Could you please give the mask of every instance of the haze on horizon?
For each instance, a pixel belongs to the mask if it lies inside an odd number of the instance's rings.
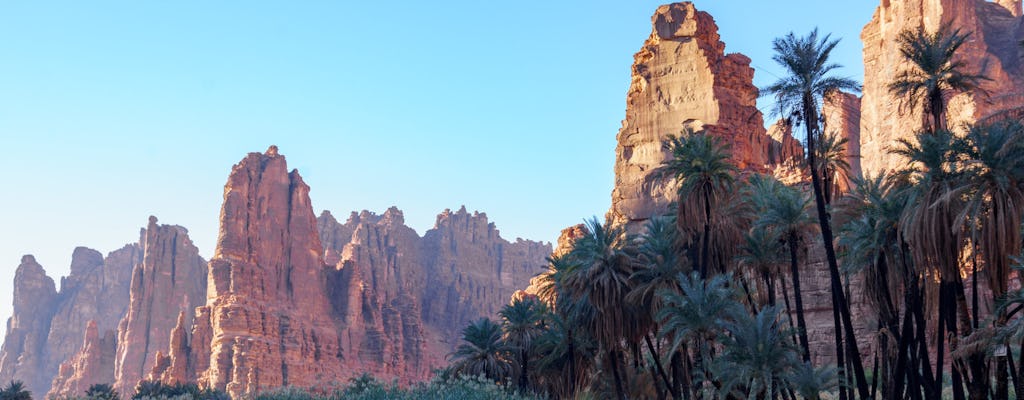
[[[612,187],[615,137],[623,117],[632,57],[650,33],[650,16],[661,1],[637,1],[481,3],[370,2],[246,3],[244,10],[225,4],[107,2],[103,4],[7,2],[0,9],[0,127],[6,153],[0,160],[8,190],[0,198],[0,319],[11,315],[11,284],[22,254],[32,254],[57,282],[67,274],[73,247],[86,246],[106,253],[136,240],[149,215],[185,227],[205,258],[212,256],[224,183],[231,167],[249,152],[261,152],[274,143],[309,184],[315,211],[330,210],[343,221],[353,209],[380,212],[393,205],[404,211],[407,223],[422,235],[444,208],[484,211],[506,239],[555,240],[560,229],[607,211]],[[848,2],[719,0],[694,2],[715,17],[728,52],[740,52],[752,58],[758,87],[776,79],[770,40],[790,31],[804,33],[816,27],[843,40],[834,54],[848,76],[863,77],[859,34],[878,2],[862,0]]]

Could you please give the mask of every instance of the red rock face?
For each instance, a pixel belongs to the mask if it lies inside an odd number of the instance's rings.
[[[483,214],[445,211],[422,239],[404,223],[402,212],[392,207],[380,216],[367,212],[353,215],[342,225],[328,211],[314,220],[307,187],[295,171],[287,172],[284,158],[273,147],[265,154],[252,153],[233,168],[225,189],[225,201],[221,215],[221,232],[215,256],[210,262],[206,305],[197,308],[190,339],[184,314],[170,334],[171,344],[155,354],[151,378],[174,382],[198,380],[203,385],[223,389],[236,396],[282,385],[321,387],[369,372],[383,378],[397,378],[406,383],[427,378],[433,369],[444,365],[462,327],[472,319],[495,314],[516,287],[538,272],[551,245],[519,240],[507,243]],[[323,260],[334,262],[330,268]]]
[[[117,326],[127,309],[132,268],[141,261],[141,245],[131,244],[109,254],[105,259],[97,251],[79,247],[73,254],[71,272],[67,278],[62,279],[58,305],[51,321],[45,354],[46,366],[41,375],[51,380],[62,370],[68,374],[61,381],[73,380],[78,378],[113,375],[113,358],[100,351],[114,345],[116,334]],[[89,327],[94,322],[97,340],[85,340]],[[84,342],[97,344],[90,349],[82,348]],[[91,369],[85,372],[77,369],[86,367]],[[78,384],[61,384],[73,388]],[[79,353],[88,349],[92,354]],[[73,360],[88,360],[88,362],[78,362]],[[50,395],[59,394],[51,390]]]
[[[625,223],[634,231],[648,217],[666,212],[675,192],[674,184],[651,182],[651,174],[669,155],[662,145],[669,135],[678,135],[685,130],[704,130],[721,138],[732,147],[733,159],[740,168],[764,170],[767,166],[801,154],[798,143],[788,134],[776,140],[766,134],[761,113],[756,108],[757,89],[752,83],[753,73],[749,58],[740,54],[725,54],[714,20],[709,14],[696,10],[691,2],[660,6],[652,18],[652,33],[634,59],[631,84],[627,96],[626,117],[617,137],[615,172],[616,177],[609,216],[614,222]]]
[[[346,230],[353,232],[340,252],[340,259],[330,280],[331,296],[336,312],[344,326],[341,335],[350,375],[362,370],[378,376],[399,378],[404,383],[426,379],[432,369],[443,365],[443,353],[427,350],[437,343],[436,337],[428,338],[421,318],[420,295],[426,284],[426,276],[419,247],[420,237],[410,228],[405,226],[401,211],[391,208],[381,216],[365,212],[351,217],[344,227],[337,223],[332,229],[325,224],[323,232]],[[326,223],[329,213],[319,218]]]
[[[171,359],[186,357],[194,358],[195,374],[200,384],[223,390],[234,395],[287,385],[310,386],[319,383],[323,376],[341,376],[342,364],[347,355],[342,353],[335,323],[331,318],[332,308],[326,295],[325,265],[322,261],[322,249],[308,195],[309,189],[296,171],[288,172],[285,159],[273,146],[265,154],[251,153],[234,167],[225,187],[219,238],[215,254],[209,265],[206,305],[199,309],[189,356],[170,353]],[[189,377],[173,377],[189,381]]]
[[[889,94],[888,85],[897,74],[909,67],[898,51],[897,37],[901,31],[923,26],[932,32],[947,21],[955,28],[971,33],[971,37],[960,50],[959,58],[967,64],[969,72],[983,74],[992,79],[981,84],[987,96],[980,92],[959,94],[949,99],[948,116],[950,127],[956,127],[963,123],[1006,114],[1023,115],[1024,100],[1024,50],[1018,45],[1024,30],[1022,23],[1020,0],[1002,0],[995,2],[980,0],[884,0],[862,32],[865,73],[860,129],[864,172],[875,175],[900,163],[896,156],[889,154],[888,149],[900,138],[911,138],[922,126],[923,117],[920,108],[910,109],[901,106],[901,101]]]
[[[32,256],[24,256],[15,273],[13,297],[14,301],[13,314],[7,322],[7,332],[3,345],[0,349],[0,382],[8,382],[16,379],[24,382],[28,390],[36,397],[49,391],[50,382],[43,374],[45,363],[43,355],[47,347],[47,335],[58,297],[54,282]]]
[[[184,227],[168,225],[158,225],[156,217],[150,217],[149,224],[145,231],[143,262],[134,269],[131,283],[130,300],[127,314],[119,325],[114,375],[115,389],[122,393],[130,393],[138,382],[144,378],[155,366],[156,350],[166,350],[174,329],[181,325],[183,332],[191,329],[193,309],[206,303],[206,264],[189,238]],[[189,318],[184,318],[186,312]]]
[[[85,329],[84,340],[79,351],[70,359],[61,364],[57,375],[52,384],[51,394],[82,394],[91,386],[95,384],[108,384],[114,381],[113,366],[116,350],[116,339],[114,331],[109,331],[101,338],[98,332],[97,324],[93,321],[89,321]]]
[[[823,128],[826,134],[833,135],[847,140],[846,146],[846,161],[850,167],[849,174],[850,179],[862,176],[860,146],[861,99],[857,96],[849,93],[833,92],[825,97],[822,112],[824,121]],[[838,183],[847,189],[852,182],[848,181]]]

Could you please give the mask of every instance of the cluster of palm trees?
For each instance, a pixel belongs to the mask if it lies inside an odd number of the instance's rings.
[[[1022,218],[1024,214],[1024,122],[1007,120],[949,127],[946,106],[951,96],[963,92],[976,92],[984,77],[968,73],[955,54],[970,36],[945,26],[933,33],[921,29],[904,32],[899,38],[902,54],[911,66],[889,85],[891,93],[923,116],[918,132],[890,150],[908,161],[904,167],[872,177],[848,177],[844,139],[821,134],[821,100],[833,90],[858,90],[857,83],[831,75],[838,66],[827,60],[838,42],[815,32],[801,38],[791,34],[775,41],[776,59],[789,75],[764,90],[775,98],[779,113],[806,129],[808,187],[785,185],[773,177],[739,170],[732,164],[728,146],[704,132],[686,132],[665,142],[671,156],[654,175],[678,184],[678,202],[671,214],[650,219],[637,235],[628,234],[624,227],[591,219],[568,253],[551,259],[536,296],[516,299],[501,312],[501,323],[483,319],[467,328],[451,369],[457,373],[479,375],[555,398],[576,398],[586,394],[617,398],[702,399],[710,398],[811,399],[828,390],[841,399],[1005,399],[1024,390],[1024,291],[1010,289],[1009,283],[1022,248]],[[834,328],[834,351],[810,347],[800,275],[816,267],[828,274]],[[852,295],[864,296],[872,314],[870,337],[857,337],[850,306]],[[824,263],[810,264],[810,254],[824,253]],[[822,359],[835,360],[833,367],[811,364]],[[851,280],[859,280],[861,293],[851,293]]]

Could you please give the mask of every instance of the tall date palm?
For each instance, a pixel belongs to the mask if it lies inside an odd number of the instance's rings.
[[[766,94],[775,96],[778,113],[793,117],[806,128],[807,163],[812,180],[812,184],[822,239],[828,263],[833,301],[833,311],[841,322],[842,327],[836,326],[837,352],[843,352],[840,328],[846,336],[846,351],[852,359],[859,394],[863,398],[870,398],[869,391],[855,337],[848,303],[843,288],[834,246],[834,239],[824,195],[822,178],[818,170],[817,153],[817,140],[821,133],[819,121],[819,110],[825,93],[836,90],[859,91],[860,85],[852,80],[831,75],[840,65],[828,61],[839,40],[831,40],[828,34],[820,38],[816,28],[804,38],[791,33],[772,42],[775,53],[774,60],[786,69],[787,75],[765,89]]]

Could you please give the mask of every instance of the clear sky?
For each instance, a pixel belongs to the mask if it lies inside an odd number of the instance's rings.
[[[205,258],[213,253],[223,186],[232,165],[249,152],[262,151],[274,143],[309,183],[315,212],[327,209],[343,220],[353,210],[382,211],[393,204],[404,211],[407,223],[422,235],[445,207],[485,211],[505,237],[553,241],[561,228],[608,210],[613,179],[615,136],[623,117],[632,57],[650,33],[650,16],[661,1],[633,0],[561,1],[257,1],[235,2],[183,1],[12,1],[0,1],[0,165],[0,319],[10,315],[13,274],[23,254],[33,254],[55,280],[68,273],[72,248],[84,245],[106,253],[136,240],[149,215],[186,227]],[[778,72],[771,59],[771,40],[792,30],[802,34],[815,27],[844,39],[835,54],[848,76],[861,79],[859,30],[870,18],[878,1],[797,1],[707,0],[695,4],[715,17],[728,52],[742,52],[752,58],[759,87],[774,81]]]

